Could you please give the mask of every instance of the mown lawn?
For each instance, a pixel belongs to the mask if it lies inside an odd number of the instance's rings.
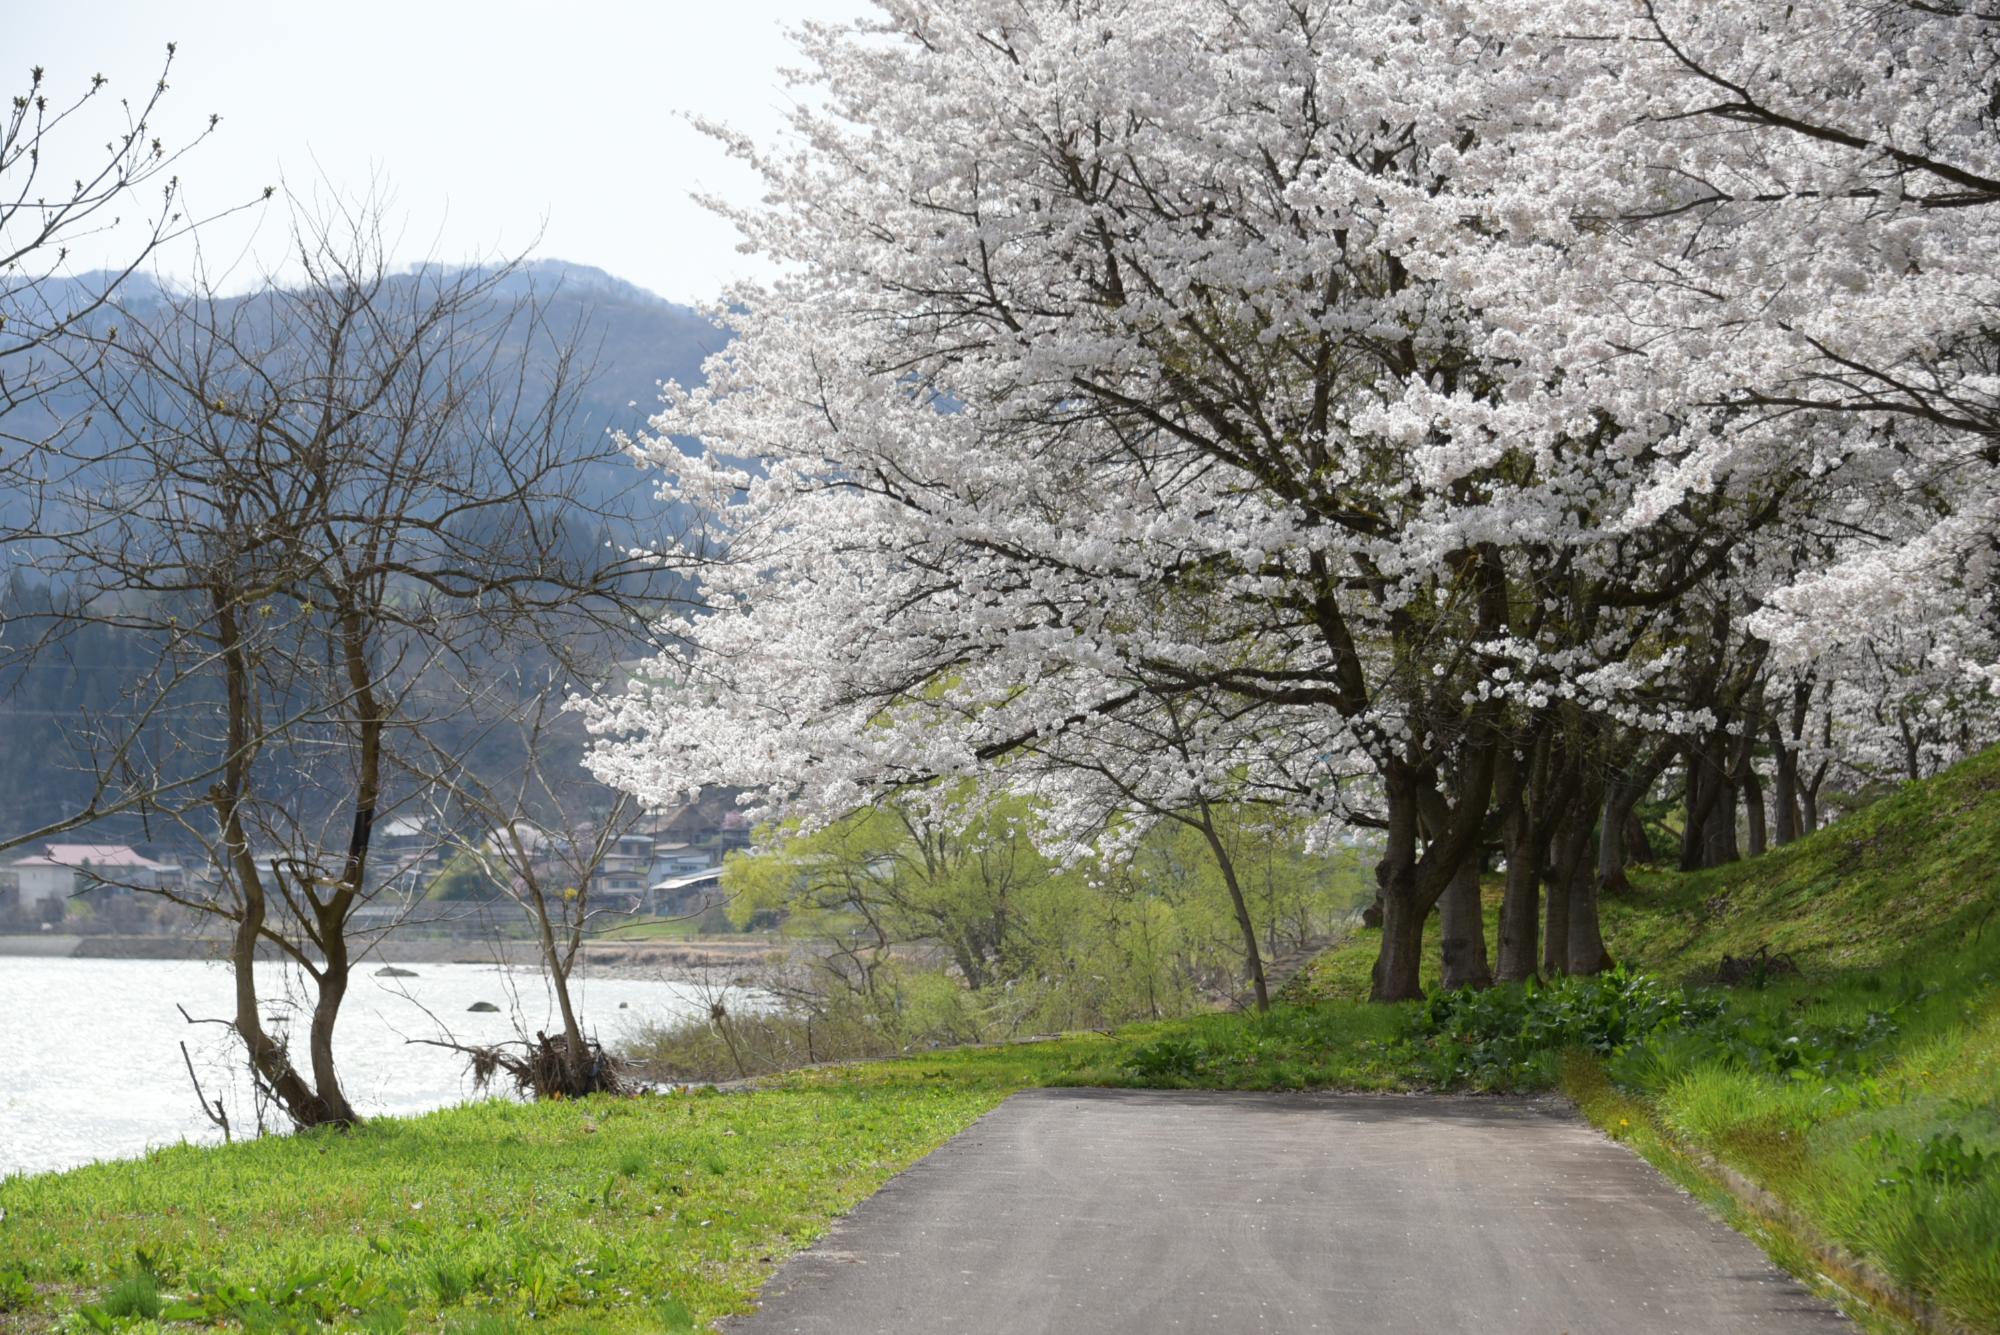
[[[0,1331],[190,1330],[189,1322],[254,1330],[638,1331],[689,1329],[748,1307],[771,1269],[892,1176],[1020,1088],[1058,1083],[1240,1088],[1566,1087],[1594,1120],[1736,1216],[1784,1262],[1809,1275],[1818,1265],[1790,1230],[1734,1209],[1699,1164],[1709,1154],[1778,1196],[1820,1236],[1853,1250],[1962,1326],[2000,1332],[2000,890],[1989,875],[2000,856],[2000,754],[1991,754],[1755,863],[1691,877],[1653,872],[1605,910],[1612,953],[1643,975],[1394,1008],[1365,1005],[1372,932],[1321,958],[1269,1016],[1225,1015],[793,1074],[746,1093],[679,1095],[534,1106],[492,1103],[369,1124],[352,1133],[281,1138],[220,1149],[172,1148],[135,1160],[0,1183]],[[1746,955],[1762,944],[1793,954],[1804,973],[1725,991],[1706,987],[1722,954]],[[1868,1322],[1896,1329],[1895,1313],[1878,1308]]]

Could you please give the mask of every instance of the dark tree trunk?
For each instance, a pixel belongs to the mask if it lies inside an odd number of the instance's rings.
[[[1685,871],[1697,870],[1703,865],[1704,837],[1710,811],[1717,798],[1720,777],[1711,766],[1706,741],[1690,742],[1686,752],[1686,770],[1679,869]]]
[[[1754,858],[1760,856],[1767,851],[1767,835],[1766,816],[1762,786],[1753,765],[1745,764],[1740,772],[1740,784],[1746,819],[1748,855]]]
[[[1691,871],[1724,865],[1738,859],[1735,792],[1729,780],[1724,748],[1727,739],[1718,734],[1707,737],[1687,749],[1688,777],[1680,870]]]
[[[1737,817],[1735,791],[1725,780],[1719,786],[1716,800],[1709,808],[1703,831],[1701,866],[1708,868],[1723,866],[1739,860],[1740,856],[1737,834]]]
[[[1652,843],[1644,822],[1637,812],[1635,807],[1625,815],[1623,836],[1627,854],[1627,866],[1636,863],[1649,865],[1658,861],[1658,854]]]
[[[1630,888],[1623,869],[1634,862],[1650,863],[1655,855],[1637,810],[1638,803],[1651,791],[1679,749],[1671,740],[1659,743],[1646,752],[1628,758],[1628,767],[1604,781],[1602,804],[1597,833],[1595,889],[1599,895],[1620,893]]]
[[[1413,780],[1398,765],[1391,765],[1386,776],[1387,832],[1384,856],[1379,873],[1383,911],[1382,937],[1373,976],[1371,1000],[1392,1001],[1421,999],[1421,954],[1423,925],[1429,907],[1418,905],[1416,872],[1417,812]]]
[[[1442,936],[1442,987],[1448,991],[1466,988],[1485,989],[1493,983],[1484,933],[1480,888],[1482,858],[1467,859],[1453,877],[1440,900]]]
[[[1820,829],[1821,821],[1818,801],[1819,793],[1828,769],[1826,764],[1822,763],[1809,781],[1801,785],[1800,792],[1802,835],[1809,835]]]
[[[1571,881],[1566,872],[1566,861],[1559,856],[1552,856],[1543,878],[1547,891],[1542,950],[1542,972],[1544,977],[1552,977],[1566,971],[1568,955],[1569,907]]]
[[[1604,799],[1615,786],[1599,783],[1585,784],[1585,795],[1589,800],[1576,808],[1574,842],[1570,856],[1566,905],[1568,922],[1564,942],[1565,952],[1562,962],[1564,971],[1573,975],[1598,973],[1608,966],[1608,956],[1603,943],[1599,911],[1601,888],[1596,868],[1602,860],[1602,814],[1608,805]]]
[[[344,941],[336,936],[335,960],[329,960],[316,979],[316,997],[310,1028],[310,1058],[319,1102],[327,1120],[342,1125],[352,1125],[360,1120],[345,1097],[339,1078],[332,1045],[334,1029],[349,982],[349,970]]]
[[[1421,984],[1422,932],[1427,912],[1417,908],[1415,894],[1399,895],[1391,893],[1384,898],[1385,912],[1381,942],[1370,1000],[1375,1001],[1421,1000],[1424,995]],[[1414,891],[1413,877],[1409,886]]]
[[[1781,847],[1795,841],[1801,834],[1801,822],[1798,809],[1796,756],[1787,745],[1780,729],[1775,722],[1768,727],[1768,738],[1773,754],[1773,771],[1774,843]]]
[[[1626,864],[1625,827],[1632,804],[1628,784],[1613,783],[1607,786],[1600,814],[1593,886],[1593,904],[1596,892],[1618,893],[1630,888],[1623,870]]]
[[[255,975],[257,952],[268,926],[269,902],[262,869],[252,854],[242,818],[258,734],[250,653],[238,625],[233,601],[220,589],[213,595],[221,641],[229,748],[222,776],[210,798],[223,839],[224,853],[241,898],[230,942],[235,1004],[232,1027],[245,1046],[254,1078],[297,1126],[352,1125],[357,1119],[334,1083],[331,1102],[313,1089],[299,1072],[286,1046],[265,1031]],[[312,1022],[311,1057],[315,1072],[332,1072],[331,1033],[340,998],[328,1005],[322,980]],[[346,961],[342,945],[339,985],[344,992]]]
[[[1499,929],[1499,947],[1495,980],[1502,982],[1519,982],[1535,976],[1539,928],[1539,891],[1541,879],[1542,849],[1528,808],[1517,802],[1507,822],[1507,867]]]
[[[1547,976],[1568,972],[1571,955],[1570,935],[1575,913],[1573,903],[1578,883],[1592,880],[1590,834],[1598,803],[1588,799],[1566,814],[1554,839],[1544,877],[1548,888],[1542,965]],[[1586,906],[1594,919],[1595,899],[1593,895]]]
[[[1399,761],[1386,767],[1387,829],[1383,935],[1370,1000],[1395,1001],[1421,998],[1421,952],[1424,921],[1464,866],[1479,864],[1479,841],[1491,802],[1497,750],[1489,738],[1460,747],[1458,772],[1453,776],[1449,802],[1435,785],[1436,774]],[[1417,837],[1420,824],[1428,834],[1421,859],[1417,855]]]
[[[244,1044],[255,1080],[266,1090],[295,1125],[306,1127],[322,1124],[333,1119],[291,1062],[286,1048],[265,1031],[255,982],[254,967],[266,912],[261,890],[253,886],[246,893],[246,906],[233,928],[230,951],[235,1003],[232,1026]]]
[[[1570,921],[1567,943],[1568,954],[1567,971],[1572,975],[1593,975],[1611,968],[1612,962],[1603,940],[1599,908],[1600,889],[1593,876],[1579,875],[1572,883],[1568,904]]]

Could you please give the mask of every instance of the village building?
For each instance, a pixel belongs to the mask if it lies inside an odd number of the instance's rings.
[[[114,893],[177,887],[181,884],[181,867],[146,857],[126,844],[57,844],[47,845],[40,854],[14,860],[6,868],[12,888],[12,908],[45,917],[59,916],[56,907],[82,891],[105,890]]]

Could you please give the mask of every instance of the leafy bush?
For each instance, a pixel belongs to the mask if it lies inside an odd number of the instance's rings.
[[[1200,1073],[1207,1055],[1200,1045],[1186,1040],[1167,1038],[1135,1048],[1126,1061],[1125,1068],[1135,1079],[1145,1081],[1178,1080],[1192,1080]]]
[[[1967,1145],[1959,1131],[1933,1134],[1913,1147],[1907,1139],[1890,1130],[1880,1133],[1873,1141],[1875,1152],[1884,1163],[1885,1175],[1878,1179],[1879,1185],[1917,1190],[1966,1187],[1982,1180],[2000,1159],[2000,1153],[1983,1151]]]
[[[1438,1085],[1496,1089],[1539,1087],[1553,1082],[1558,1054],[1569,1049],[1585,1049],[1605,1059],[1608,1072],[1619,1084],[1656,1091],[1687,1071],[1712,1066],[1803,1079],[1852,1074],[1865,1069],[1900,1033],[1892,1012],[1869,1011],[1859,1022],[1807,1027],[1770,1011],[1739,1012],[1719,993],[1670,986],[1652,977],[1619,969],[1601,975],[1437,995],[1420,1010],[1414,1030],[1431,1080]]]
[[[1467,1084],[1486,1090],[1544,1086],[1553,1082],[1560,1053],[1578,1047],[1609,1057],[1625,1052],[1633,1043],[1663,1030],[1692,1028],[1719,1017],[1723,1003],[1712,996],[1686,991],[1620,968],[1600,975],[1476,991],[1466,990],[1436,995],[1419,1011],[1414,1032],[1425,1049],[1424,1060],[1430,1080],[1443,1087]]]

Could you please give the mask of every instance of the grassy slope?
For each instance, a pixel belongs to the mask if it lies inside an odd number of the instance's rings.
[[[1606,912],[1613,952],[1658,971],[1705,978],[1724,952],[1741,956],[1764,944],[1794,955],[1803,975],[1732,995],[1732,1011],[1782,1042],[1881,1032],[1828,1071],[1809,1063],[1783,1077],[1660,1044],[1658,1053],[1613,1070],[1638,1088],[1663,1125],[1770,1191],[1823,1235],[1879,1267],[1949,1318],[1975,1329],[2000,1330],[2000,750],[1981,755],[1929,784],[1915,785],[1801,843],[1749,864],[1695,875],[1647,877],[1635,895]]]
[[[2000,748],[1975,757],[1936,780],[1911,786],[1807,840],[1754,861],[1705,873],[1641,878],[1637,895],[1605,905],[1607,935],[1614,951],[1648,968],[1692,976],[1712,968],[1723,953],[1743,955],[1762,944],[1793,953],[1808,972],[1825,973],[1900,965],[1914,948],[1955,950],[1984,925],[1987,938],[2000,931]]]
[[[1222,1016],[796,1075],[752,1094],[525,1107],[486,1105],[372,1124],[351,1135],[279,1139],[221,1150],[170,1148],[146,1159],[0,1183],[0,1330],[93,1329],[80,1307],[145,1308],[154,1287],[254,1329],[439,1329],[471,1331],[675,1329],[746,1308],[769,1269],[889,1177],[1017,1089],[1047,1083],[1387,1088],[1417,1084],[1409,1009],[1362,1005],[1375,937],[1366,932],[1299,978],[1293,1004],[1265,1017]],[[1720,1056],[1665,1047],[1613,1065],[1625,1088],[1606,1086],[1596,1066],[1570,1083],[1599,1122],[1646,1151],[1673,1137],[1712,1152],[1963,1322],[2000,1331],[2000,1178],[1967,1155],[2000,1150],[2000,926],[2000,890],[1987,874],[2000,852],[2000,753],[1993,753],[1756,863],[1696,876],[1652,875],[1606,911],[1613,953],[1641,967],[1692,977],[1766,942],[1796,954],[1807,975],[1730,999],[1733,1016],[1811,1036],[1888,1014],[1894,1030],[1848,1067],[1806,1079],[1757,1074]],[[1928,1177],[1922,1152],[1954,1134],[1964,1154],[1933,1154]],[[106,1328],[151,1330],[155,1321],[123,1316]],[[131,1281],[139,1251],[160,1281]]]

